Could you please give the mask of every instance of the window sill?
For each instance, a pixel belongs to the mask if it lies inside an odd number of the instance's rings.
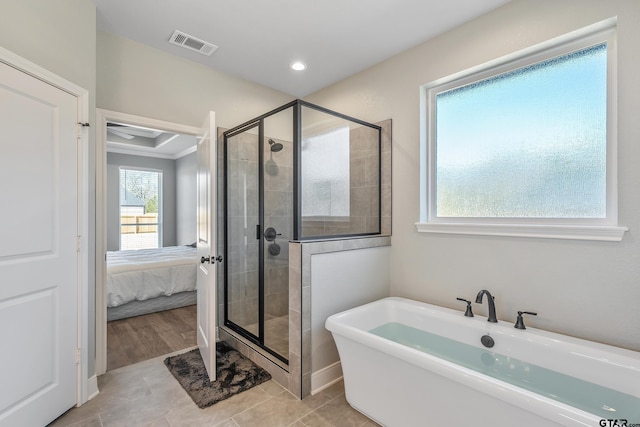
[[[555,239],[591,240],[600,241],[621,241],[628,228],[616,226],[581,226],[559,225],[513,224],[480,224],[458,223],[415,223],[417,232],[432,233],[499,236],[544,238]]]

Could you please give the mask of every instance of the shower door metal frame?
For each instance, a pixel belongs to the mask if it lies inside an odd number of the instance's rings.
[[[292,107],[293,121],[292,125],[293,133],[293,241],[362,237],[380,235],[382,230],[382,127],[328,109],[302,100],[297,99],[241,124],[224,132],[223,159],[224,237],[224,270],[224,325],[233,331],[288,365],[288,357],[279,354],[265,345],[264,334],[264,235],[264,146],[264,119]],[[378,232],[332,235],[312,236],[302,237],[302,210],[301,189],[302,169],[301,165],[302,157],[301,147],[302,135],[302,107],[309,108],[352,122],[378,130],[378,188],[379,192],[378,203]],[[256,234],[260,241],[258,248],[259,265],[258,270],[258,336],[253,334],[234,322],[229,320],[227,298],[229,294],[229,253],[228,236],[229,232],[228,207],[228,139],[256,127],[258,128],[258,226]]]
[[[298,241],[326,239],[347,238],[373,236],[382,234],[382,128],[379,126],[302,100],[297,100],[293,103],[297,105],[294,111],[294,216],[294,239]],[[378,189],[379,193],[378,202],[378,232],[312,236],[302,236],[302,199],[301,194],[302,172],[302,153],[300,147],[302,139],[302,107],[306,107],[330,115],[374,129],[378,131]]]
[[[225,210],[224,219],[224,259],[229,260],[228,247],[228,229],[229,225],[228,216],[228,148],[229,138],[243,133],[254,128],[258,127],[258,140],[257,144],[258,152],[258,223],[256,227],[256,238],[259,242],[258,247],[258,332],[257,336],[248,331],[243,327],[229,319],[227,302],[229,293],[228,267],[230,262],[224,263],[224,325],[255,344],[288,365],[288,357],[280,354],[265,345],[264,326],[264,235],[264,146],[264,119],[276,113],[291,107],[295,103],[291,103],[244,123],[223,133],[224,139],[223,170]]]

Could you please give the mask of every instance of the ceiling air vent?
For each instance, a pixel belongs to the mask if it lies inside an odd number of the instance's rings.
[[[176,30],[172,35],[169,41],[171,43],[192,50],[196,51],[205,55],[209,56],[217,50],[218,46],[201,40],[191,36],[185,33]]]

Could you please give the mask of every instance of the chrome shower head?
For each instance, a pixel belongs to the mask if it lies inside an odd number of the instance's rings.
[[[283,149],[283,145],[280,143],[276,143],[273,139],[269,139],[268,141],[270,146],[270,150],[273,152],[278,152],[282,150]]]

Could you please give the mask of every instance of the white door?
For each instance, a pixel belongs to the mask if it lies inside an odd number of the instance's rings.
[[[210,112],[201,130],[197,148],[197,250],[200,262],[197,275],[197,343],[211,382],[216,379],[216,258],[215,252],[217,248],[216,241],[216,200],[215,196],[216,168],[216,151],[215,112]]]
[[[78,261],[78,102],[76,97],[0,62],[0,213],[0,426],[43,426],[76,404],[78,372]]]

